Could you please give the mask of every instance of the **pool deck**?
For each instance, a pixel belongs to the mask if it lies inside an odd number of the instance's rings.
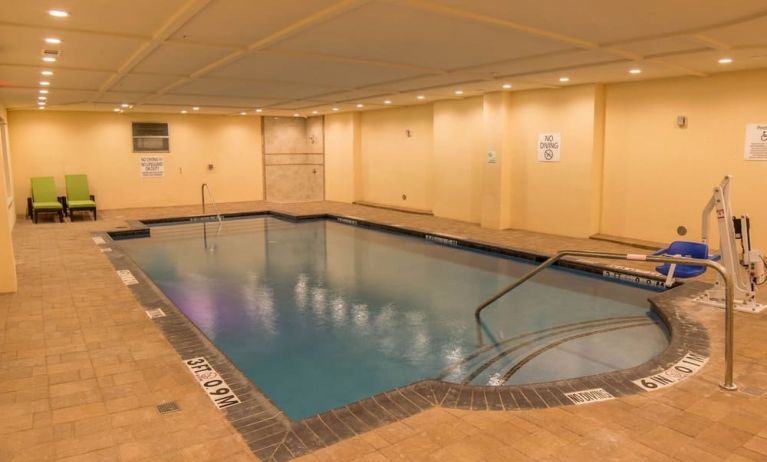
[[[36,225],[20,217],[13,234],[20,288],[16,294],[0,295],[0,461],[258,461],[233,425],[214,407],[172,347],[115,272],[108,259],[91,240],[91,232],[125,228],[127,220],[199,214],[198,206],[102,211],[98,222],[83,219],[62,224],[49,222]],[[727,393],[718,387],[723,371],[723,311],[693,304],[688,314],[707,327],[711,337],[711,358],[701,371],[685,381],[664,389],[586,405],[533,410],[479,411],[435,407],[391,424],[352,437],[293,460],[305,462],[431,460],[471,461],[674,460],[767,460],[767,315],[736,314],[736,381],[741,390]],[[275,210],[296,214],[333,213],[548,254],[563,248],[639,253],[636,249],[613,243],[512,230],[496,231],[457,221],[340,203],[273,204],[258,202],[220,205],[221,212]],[[182,410],[161,416],[155,406],[174,400]],[[647,268],[647,264],[619,263],[624,266]]]

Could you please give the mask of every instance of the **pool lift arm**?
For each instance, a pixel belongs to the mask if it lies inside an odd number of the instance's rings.
[[[721,263],[733,277],[734,286],[735,310],[757,313],[765,309],[767,305],[756,303],[756,286],[764,283],[767,278],[765,271],[765,263],[761,251],[752,249],[750,235],[750,221],[748,215],[737,217],[732,216],[730,184],[732,177],[728,174],[718,186],[714,188],[712,196],[702,211],[702,242],[708,244],[709,238],[709,223],[711,214],[715,212],[719,230]],[[716,306],[724,306],[725,294],[722,277],[717,277],[714,287],[699,297],[699,301]],[[738,253],[737,244],[738,239],[741,243],[742,255]]]

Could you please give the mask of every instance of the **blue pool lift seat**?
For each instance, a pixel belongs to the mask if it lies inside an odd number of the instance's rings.
[[[674,241],[666,248],[656,251],[651,255],[658,256],[662,255],[671,256],[678,256],[701,259],[709,259],[715,261],[720,259],[719,255],[709,256],[709,250],[707,244],[699,242],[681,241]],[[676,278],[686,279],[696,277],[706,272],[706,266],[663,263],[663,264],[656,267],[656,271],[667,276],[666,282],[666,286],[671,286]]]

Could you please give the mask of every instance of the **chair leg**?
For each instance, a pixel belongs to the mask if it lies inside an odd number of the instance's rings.
[[[37,211],[33,210],[32,212],[34,223],[37,224],[38,222],[38,215]]]
[[[58,213],[61,224],[62,223],[64,222],[64,215],[62,210],[61,209]]]
[[[94,221],[97,221],[97,210],[95,207],[93,210]]]

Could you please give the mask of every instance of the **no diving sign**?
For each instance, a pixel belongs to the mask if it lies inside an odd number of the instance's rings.
[[[561,133],[542,133],[538,135],[537,160],[541,162],[560,162],[561,142]]]

